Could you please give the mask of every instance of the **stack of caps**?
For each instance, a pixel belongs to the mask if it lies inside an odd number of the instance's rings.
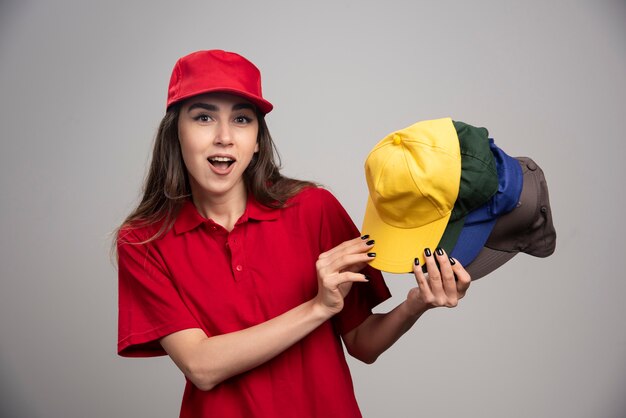
[[[484,276],[507,261],[520,251],[540,257],[549,256],[554,250],[556,236],[552,222],[546,183],[541,170],[531,159],[524,157],[514,159],[497,147],[485,129],[444,118],[419,122],[407,128],[389,134],[375,146],[368,156],[365,165],[366,177],[369,193],[362,232],[376,239],[375,251],[377,256],[371,265],[380,270],[395,273],[411,272],[414,258],[418,257],[423,266],[423,249],[440,247],[466,267],[474,279]]]

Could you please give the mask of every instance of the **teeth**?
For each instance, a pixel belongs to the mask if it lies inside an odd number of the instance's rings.
[[[231,158],[227,157],[223,157],[217,156],[219,157],[213,157],[209,158],[210,161],[221,162],[230,162],[235,161]]]

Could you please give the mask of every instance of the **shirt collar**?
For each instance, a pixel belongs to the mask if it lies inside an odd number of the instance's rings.
[[[210,219],[204,218],[198,211],[191,199],[185,201],[178,215],[174,225],[174,230],[176,234],[182,234],[192,230],[204,223],[215,223]],[[269,221],[277,219],[281,210],[267,207],[258,202],[251,193],[249,194],[247,200],[245,212],[236,223],[236,225],[240,224],[249,220],[262,221]]]

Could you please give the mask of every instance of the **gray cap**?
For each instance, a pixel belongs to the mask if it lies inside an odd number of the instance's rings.
[[[530,157],[516,157],[522,167],[523,175],[523,186],[519,202],[516,208],[498,219],[485,245],[472,263],[465,267],[470,274],[473,281],[490,273],[508,261],[520,252],[526,253],[538,257],[547,257],[554,252],[556,244],[556,232],[553,224],[547,184],[543,171]]]

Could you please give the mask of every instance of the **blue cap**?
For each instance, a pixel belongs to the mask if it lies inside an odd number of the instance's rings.
[[[523,175],[521,167],[518,161],[507,154],[496,146],[493,139],[489,137],[489,145],[495,159],[498,178],[498,189],[495,195],[484,205],[468,213],[465,219],[465,223],[454,248],[450,255],[462,263],[465,267],[474,260],[486,242],[498,218],[514,209],[519,200],[523,184]]]

